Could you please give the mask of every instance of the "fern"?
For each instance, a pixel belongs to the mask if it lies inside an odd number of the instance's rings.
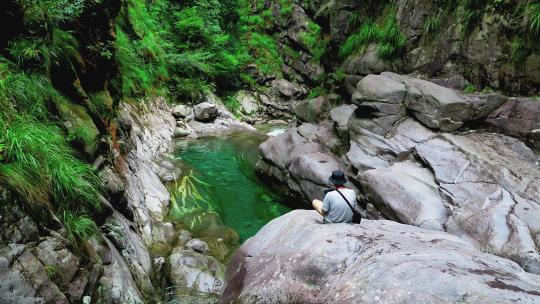
[[[531,3],[526,7],[525,14],[525,18],[528,30],[533,33],[537,35],[540,34],[540,3]]]

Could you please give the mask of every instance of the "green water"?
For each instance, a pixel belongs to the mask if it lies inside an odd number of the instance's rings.
[[[178,141],[175,155],[185,163],[184,174],[189,176],[190,172],[194,178],[191,178],[195,193],[192,197],[187,199],[188,203],[179,204],[180,209],[184,208],[189,213],[193,208],[193,213],[210,212],[218,215],[221,223],[234,229],[239,235],[242,242],[255,234],[264,225],[271,220],[291,210],[280,203],[284,201],[284,196],[274,192],[255,175],[255,164],[258,159],[258,145],[268,138],[264,134],[243,131],[220,136],[193,140],[186,140]]]

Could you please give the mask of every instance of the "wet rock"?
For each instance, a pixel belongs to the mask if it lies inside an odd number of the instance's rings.
[[[356,104],[373,105],[379,112],[397,115],[404,114],[404,110],[401,105],[405,100],[407,93],[406,87],[403,83],[381,75],[368,75],[358,82],[356,87],[356,91],[352,96],[352,102]]]
[[[194,116],[195,120],[202,122],[211,122],[215,120],[218,116],[219,114],[218,108],[215,104],[207,102],[196,104],[193,109],[194,113]]]
[[[176,247],[181,247],[188,243],[192,238],[192,233],[186,230],[180,230],[180,232],[178,234],[176,241]]]
[[[168,276],[170,281],[175,288],[178,294],[193,293],[220,294],[222,290],[225,266],[214,258],[192,250],[187,250],[175,249],[171,255],[167,258],[168,268]]]
[[[104,267],[103,274],[99,280],[98,284],[96,299],[97,303],[109,303],[118,304],[127,303],[140,304],[144,303],[144,299],[131,273],[130,269],[118,251],[110,241],[105,238],[101,246],[109,250],[110,262],[105,264]]]
[[[540,273],[540,255],[536,241],[540,227],[540,220],[531,218],[531,215],[540,216],[540,206],[538,200],[540,196],[540,172],[536,164],[537,156],[529,149],[516,139],[500,135],[485,133],[473,133],[466,136],[445,134],[417,146],[415,150],[422,159],[433,171],[445,200],[451,211],[446,227],[449,232],[474,241],[478,248],[515,260],[530,272]],[[522,211],[528,209],[526,216]]]
[[[344,70],[347,74],[358,75],[378,74],[379,73],[392,70],[391,65],[387,62],[379,58],[377,54],[377,45],[373,44],[372,43],[362,55],[358,56],[352,56],[347,59],[343,64]]]
[[[125,185],[120,177],[111,166],[107,166],[107,167],[100,171],[100,177],[104,185],[107,192],[113,197],[119,197],[124,193],[125,189]]]
[[[453,76],[438,78],[430,78],[429,81],[430,81],[444,87],[460,91],[463,91],[469,83],[462,75],[451,75]]]
[[[175,232],[174,225],[169,222],[162,222],[156,223],[153,227],[153,246],[164,247],[168,247],[173,245],[174,240],[175,236]]]
[[[130,273],[142,293],[147,296],[152,295],[154,288],[150,279],[152,268],[152,263],[148,249],[141,236],[134,231],[132,225],[123,217],[119,213],[114,213],[105,223],[102,227],[104,234],[119,252]],[[122,264],[118,266],[124,267]]]
[[[348,122],[351,116],[354,112],[357,107],[356,105],[342,105],[332,109],[330,112],[330,117],[334,123],[339,136],[345,137],[348,133]]]
[[[422,229],[389,221],[376,221],[364,220],[361,225],[343,224],[324,225],[316,211],[295,210],[269,223],[254,237],[245,242],[235,254],[227,270],[225,287],[220,303],[330,303],[338,301],[343,303],[506,303],[517,301],[524,303],[534,303],[540,299],[540,276],[527,273],[514,262],[479,251],[466,241],[443,232]]]

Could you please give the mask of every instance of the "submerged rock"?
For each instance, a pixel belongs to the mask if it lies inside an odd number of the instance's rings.
[[[422,229],[389,221],[375,221],[365,220],[361,225],[343,224],[321,224],[321,218],[316,212],[296,210],[269,223],[255,236],[242,245],[232,259],[227,270],[225,287],[220,303],[398,303],[403,304],[412,303],[535,303],[540,300],[540,276],[527,273],[512,261],[481,252],[464,240],[443,232]]]

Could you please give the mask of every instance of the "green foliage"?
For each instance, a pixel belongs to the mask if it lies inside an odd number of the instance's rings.
[[[431,17],[426,19],[423,24],[422,27],[424,33],[429,34],[435,33],[435,32],[439,30],[440,26],[440,20],[438,16],[433,16]]]
[[[165,53],[163,47],[168,44],[163,38],[159,29],[159,23],[155,11],[151,11],[144,0],[128,0],[126,3],[127,8],[122,16],[118,18],[119,22],[116,27],[116,50],[115,57],[119,66],[120,74],[120,79],[119,90],[123,96],[130,97],[134,97],[163,92],[166,78],[168,78],[168,71]]]
[[[34,30],[49,31],[52,27],[57,27],[68,22],[72,21],[82,13],[85,7],[85,0],[17,0],[24,13],[24,21],[26,26]]]
[[[19,194],[20,198],[30,205],[38,203],[48,205],[54,208],[59,208],[79,206],[99,207],[98,194],[100,183],[92,166],[81,162],[73,156],[73,151],[68,145],[60,129],[51,124],[37,122],[31,116],[21,116],[16,118],[5,128],[5,132],[0,139],[0,143],[4,146],[0,171],[0,180],[11,188],[14,192]]]
[[[79,214],[69,211],[62,211],[61,214],[60,219],[67,231],[68,237],[73,243],[78,240],[83,241],[87,240],[97,232],[97,227],[95,223],[88,215],[84,214]]]
[[[293,2],[290,0],[279,0],[280,6],[280,12],[281,16],[285,17],[291,15],[294,7],[293,6]]]
[[[468,84],[464,89],[464,93],[465,93],[469,94],[477,92],[478,90],[476,86],[472,84]]]
[[[60,270],[58,266],[54,265],[46,265],[45,268],[45,270],[49,279],[54,280],[58,277]]]
[[[406,38],[401,32],[394,13],[391,9],[385,18],[382,27],[378,24],[369,21],[364,23],[357,32],[351,35],[340,48],[339,55],[344,58],[355,52],[361,53],[364,52],[367,46],[372,43],[377,43],[377,54],[381,59],[388,60],[393,60],[400,56],[404,51],[406,44]]]
[[[523,69],[527,57],[529,56],[530,52],[528,48],[527,47],[526,43],[523,38],[517,37],[511,42],[510,49],[510,61],[514,66],[517,69]]]
[[[526,28],[532,33],[537,35],[540,34],[540,3],[529,3],[526,8],[525,10],[525,14]]]
[[[93,141],[94,137],[92,131],[87,128],[88,127],[82,126],[76,127],[73,131],[68,133],[67,140],[69,142],[74,141],[82,143],[89,143]]]
[[[258,67],[263,73],[268,74],[277,73],[275,74],[280,74],[283,63],[277,44],[274,38],[268,35],[259,33],[254,31],[249,37],[247,44],[251,56],[255,57],[255,62]]]
[[[320,61],[326,52],[327,42],[321,35],[321,30],[320,26],[313,22],[309,21],[307,27],[307,31],[299,33],[299,37],[304,44],[306,45],[313,57],[312,59],[317,62]]]
[[[322,87],[315,87],[309,92],[308,99],[312,99],[326,94],[328,93],[328,90],[326,88]]]
[[[17,113],[26,113],[39,119],[47,118],[46,101],[50,99],[53,94],[57,94],[46,77],[35,73],[28,73],[17,70],[15,66],[7,61],[0,59],[0,104],[2,108],[3,119],[8,120],[13,117]]]
[[[68,32],[54,28],[50,37],[44,37],[22,38],[8,42],[8,52],[17,64],[19,68],[26,69],[42,70],[47,73],[53,64],[57,64],[63,58],[76,55],[79,47],[77,40]]]
[[[238,117],[241,115],[241,104],[239,100],[234,96],[230,95],[231,96],[227,96],[224,100],[224,105],[233,112],[234,115]]]
[[[347,39],[341,47],[339,51],[339,55],[344,58],[356,52],[362,52],[366,49],[364,48],[371,43],[378,41],[380,36],[380,30],[378,26],[374,23],[370,22],[366,22],[361,26],[359,30],[347,38]]]
[[[386,21],[380,33],[380,37],[378,49],[377,53],[380,58],[386,60],[391,60],[396,58],[400,56],[403,52],[405,48],[406,44],[406,40],[405,36],[401,33],[396,17],[392,14]]]

